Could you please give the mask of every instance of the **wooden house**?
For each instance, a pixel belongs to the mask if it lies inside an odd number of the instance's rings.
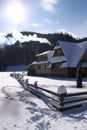
[[[61,41],[59,41],[57,45],[57,46],[54,47],[54,50],[53,48],[48,51],[45,52],[40,54],[36,55],[36,59],[32,64],[28,66],[27,71],[28,69],[28,75],[46,75],[62,77],[76,77],[78,65],[81,64],[81,68],[82,76],[86,77],[87,75],[87,42],[77,43],[73,43]]]
[[[54,51],[55,50],[49,50],[51,51],[47,51],[43,53],[36,55],[35,59],[37,59],[30,65],[29,65],[27,69],[28,69],[28,75],[51,75],[51,71],[50,62],[49,60],[53,57]]]

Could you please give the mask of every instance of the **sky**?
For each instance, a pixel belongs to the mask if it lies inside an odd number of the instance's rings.
[[[0,0],[0,32],[3,33],[9,33],[15,31],[13,30],[24,31],[30,31],[44,33],[48,33],[63,32],[63,33],[67,32],[71,34],[75,37],[81,37],[79,38],[87,37],[87,0]]]

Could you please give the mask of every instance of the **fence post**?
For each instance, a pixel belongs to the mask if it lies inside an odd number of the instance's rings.
[[[26,79],[25,81],[26,87],[28,84],[28,79]]]
[[[38,87],[37,82],[39,81],[35,81],[33,86],[37,89]]]
[[[81,62],[77,67],[77,73],[76,78],[77,76],[77,82],[76,80],[77,84],[77,88],[82,88],[82,76],[81,72],[82,74],[81,69]]]
[[[58,97],[59,95],[60,105],[63,106],[64,106],[64,98],[67,93],[66,87],[63,85],[59,87],[57,91]]]

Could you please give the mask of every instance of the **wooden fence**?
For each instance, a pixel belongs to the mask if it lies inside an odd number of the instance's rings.
[[[40,97],[42,97],[42,96],[48,99],[49,99],[49,101],[53,107],[54,107],[60,111],[63,111],[78,107],[83,106],[81,105],[85,102],[87,102],[87,92],[83,92],[71,93],[67,93],[66,87],[65,89],[64,86],[60,87],[62,86],[60,86],[57,92],[54,92],[44,88],[42,88],[37,85],[37,81],[34,82],[34,84],[30,84],[27,78],[26,80],[23,79],[23,75],[19,73],[20,74],[16,73],[11,73],[11,76],[17,79],[22,86],[27,90],[31,92]],[[60,88],[64,88],[62,89]],[[63,92],[61,91],[63,90]]]

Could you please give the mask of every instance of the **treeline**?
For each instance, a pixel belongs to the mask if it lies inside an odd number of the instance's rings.
[[[54,33],[44,34],[31,32],[20,32],[24,35],[28,35],[26,36],[31,35],[37,34],[36,35],[41,38],[44,38],[49,39],[47,40],[51,42],[49,43],[56,45],[56,44],[58,40],[63,41],[77,42],[80,42],[81,39],[77,39],[75,38],[71,35],[67,33],[63,34],[62,32],[60,33]]]
[[[35,60],[35,55],[43,52],[49,50],[49,44],[47,43],[41,43],[37,41],[32,41],[20,43],[18,40],[16,43],[10,45],[6,45],[6,43],[3,48],[1,46],[0,49],[0,71],[5,70],[6,67],[9,66],[17,65],[22,64],[27,64],[27,65],[31,63]],[[36,34],[38,36],[36,37],[44,38],[48,39],[52,45],[53,43],[55,46],[58,40],[66,41],[75,42],[85,41],[86,39],[87,38],[81,39],[77,39],[73,38],[73,36],[66,33],[66,34],[59,33],[49,34],[43,34],[32,32],[20,32],[24,35],[29,36],[27,35],[32,35]],[[8,38],[13,36],[12,35],[10,32],[8,35],[7,33],[7,36]]]
[[[38,38],[44,38],[49,39],[47,40],[51,42],[50,43],[55,45],[58,40],[59,40],[62,41],[60,40],[65,41],[76,42],[85,41],[85,38],[81,40],[82,39],[77,39],[75,38],[71,35],[67,33],[63,34],[62,32],[60,33],[54,33],[44,34],[33,32],[21,32],[20,33],[24,35],[22,36],[27,36],[32,35],[32,37],[35,33],[36,34]],[[12,34],[10,33],[6,36],[8,37],[12,37]]]
[[[18,40],[15,44],[10,45],[6,45],[2,48],[0,48],[0,70],[6,70],[4,69],[8,66],[18,65],[21,64],[25,64],[25,65],[29,64],[35,60],[35,55],[42,52],[47,51],[49,48],[49,44],[43,43],[42,44],[39,42],[32,42],[34,41],[20,43]]]

